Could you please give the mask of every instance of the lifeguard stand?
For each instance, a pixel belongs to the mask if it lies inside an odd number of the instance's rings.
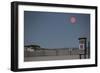
[[[79,50],[83,50],[84,52],[83,56],[84,54],[84,58],[86,58],[86,54],[87,52],[86,47],[87,49],[86,41],[87,43],[87,38],[83,37],[85,38],[79,38]]]

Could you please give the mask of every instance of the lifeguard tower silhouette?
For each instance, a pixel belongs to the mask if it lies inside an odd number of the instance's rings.
[[[86,46],[87,40],[87,38],[83,37],[84,38],[79,38],[79,50],[83,50],[84,52],[84,54],[80,54],[80,55],[84,55],[85,60],[86,59],[87,49],[87,44]]]

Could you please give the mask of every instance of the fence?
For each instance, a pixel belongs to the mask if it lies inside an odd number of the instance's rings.
[[[60,56],[67,55],[65,56],[72,55],[79,55],[80,57],[80,58],[85,55],[84,52],[84,50],[74,49],[76,50],[68,49],[40,49],[42,50],[38,50],[30,51],[24,50],[24,57],[31,57],[44,56]]]

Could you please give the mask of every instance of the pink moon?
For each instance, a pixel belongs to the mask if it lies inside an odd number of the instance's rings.
[[[74,16],[70,17],[70,22],[74,24],[75,22],[76,24],[76,18],[77,17]]]

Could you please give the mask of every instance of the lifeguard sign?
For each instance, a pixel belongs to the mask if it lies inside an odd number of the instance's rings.
[[[85,50],[86,48],[86,38],[79,38],[79,49],[81,50]]]

